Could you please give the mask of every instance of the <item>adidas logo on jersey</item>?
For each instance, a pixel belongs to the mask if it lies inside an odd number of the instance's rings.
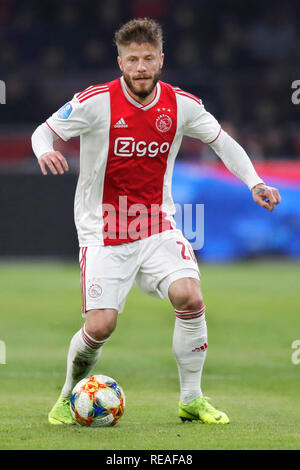
[[[124,119],[125,118],[121,118],[114,126],[114,128],[127,128],[128,126]]]

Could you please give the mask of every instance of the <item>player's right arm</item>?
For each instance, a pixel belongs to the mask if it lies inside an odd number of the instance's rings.
[[[53,146],[55,141],[60,138],[64,141],[68,141],[69,139],[80,135],[91,130],[93,119],[91,108],[88,104],[80,102],[75,94],[73,99],[62,107],[36,129],[31,138],[33,150],[38,160],[42,173],[47,176],[47,167],[53,175],[62,174],[69,169],[66,158],[60,152],[55,150]]]
[[[58,138],[54,132],[44,123],[36,129],[31,138],[33,151],[37,157],[40,168],[43,175],[47,175],[47,167],[53,175],[62,174],[69,169],[67,161],[65,157],[59,151],[55,151],[53,147],[54,143]]]

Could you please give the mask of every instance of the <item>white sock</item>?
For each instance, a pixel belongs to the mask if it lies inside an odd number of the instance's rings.
[[[73,337],[70,343],[67,361],[67,369],[66,380],[61,393],[62,397],[70,397],[72,391],[77,382],[88,375],[100,357],[102,349],[102,345],[106,343],[108,339],[97,341],[87,334],[84,326]]]
[[[201,380],[202,372],[206,356],[207,344],[207,328],[205,318],[205,305],[199,311],[183,311],[175,310],[176,316],[173,340],[173,350],[177,363],[180,381],[180,399],[185,405],[199,396],[202,396],[201,385]]]

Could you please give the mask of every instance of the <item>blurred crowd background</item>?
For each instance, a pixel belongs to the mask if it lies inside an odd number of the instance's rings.
[[[173,195],[175,202],[204,203],[206,239],[204,250],[197,254],[208,260],[221,260],[263,254],[282,254],[300,258],[300,106],[292,103],[292,83],[300,78],[300,2],[296,0],[281,1],[195,0],[76,0],[72,1],[0,0],[0,79],[6,83],[6,104],[0,106],[0,205],[3,228],[0,232],[0,255],[73,255],[78,250],[73,220],[73,198],[78,172],[79,139],[57,144],[68,160],[72,172],[62,178],[42,178],[31,147],[30,137],[35,128],[78,92],[93,84],[104,83],[120,76],[113,39],[114,33],[123,23],[134,17],[153,17],[163,25],[165,61],[162,79],[200,97],[208,110],[221,122],[223,128],[245,148],[261,176],[269,183],[279,188],[284,200],[272,215],[250,202],[247,188],[235,178],[230,178],[223,165],[209,147],[196,140],[184,138],[174,173]]]
[[[300,33],[297,22],[300,16],[300,3],[295,0],[284,2],[265,2],[253,0],[249,3],[226,0],[190,0],[185,2],[173,0],[120,0],[36,1],[0,0],[0,78],[7,83],[7,105],[0,107],[1,134],[8,129],[15,132],[17,127],[30,130],[72,97],[74,93],[92,84],[108,81],[120,75],[116,62],[116,50],[113,44],[113,33],[122,23],[133,17],[153,17],[159,20],[164,29],[164,49],[166,56],[162,79],[198,95],[207,107],[222,123],[224,128],[243,145],[253,159],[264,159],[299,158],[300,152],[299,107],[291,103],[291,82],[300,77]],[[197,141],[185,140],[180,154],[180,158],[213,158],[208,149]]]

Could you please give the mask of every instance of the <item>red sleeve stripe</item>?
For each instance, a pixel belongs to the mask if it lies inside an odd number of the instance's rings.
[[[108,87],[104,87],[106,88],[93,88],[90,90],[88,90],[88,91],[77,96],[77,98],[79,101],[84,98],[88,96],[93,93],[102,91],[108,91]]]
[[[93,84],[92,86],[88,87],[82,91],[80,92],[78,92],[78,96],[79,96],[83,93],[87,92],[89,90],[95,86]]]
[[[199,104],[202,105],[202,101],[198,98],[193,95],[187,93],[182,91],[175,91],[175,93],[181,95],[181,96],[185,96],[189,98],[194,100],[195,101]]]
[[[106,86],[92,86],[85,90],[79,93],[78,92],[77,98],[80,99],[91,93],[99,90],[99,91],[104,89],[108,90],[108,87]]]
[[[207,143],[208,145],[212,143],[216,140],[217,140],[217,139],[219,136],[221,132],[222,128],[220,127],[219,133],[217,134],[216,138],[212,140],[212,141]]]
[[[93,89],[104,88],[108,88],[107,85],[93,85],[89,87],[78,93],[78,96],[82,95],[92,90]]]
[[[201,103],[202,105],[202,103],[201,99],[194,95],[190,93],[180,89],[179,87],[175,87],[174,89],[173,87],[173,91],[176,93],[178,93],[194,99]]]
[[[57,138],[58,136],[61,140],[66,141],[58,134],[57,133],[49,124],[46,120],[46,125],[50,128],[53,133],[57,135]]]
[[[94,96],[102,93],[106,93],[110,91],[109,90],[108,88],[106,89],[100,90],[92,92],[91,93],[87,95],[82,98],[79,99],[80,104],[81,103],[87,99],[88,99]]]

